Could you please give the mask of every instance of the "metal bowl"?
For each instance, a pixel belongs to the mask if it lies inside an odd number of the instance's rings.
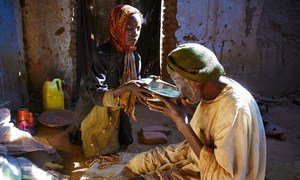
[[[74,121],[74,113],[73,111],[67,110],[58,109],[56,110],[48,110],[39,115],[38,119],[40,123],[41,123],[45,125],[51,127],[61,127],[69,125]]]
[[[163,105],[164,103],[164,102],[157,98],[152,98],[154,99],[147,99],[148,102],[156,105]]]
[[[178,98],[180,96],[180,92],[177,90],[176,86],[173,85],[164,81],[160,80],[152,80],[147,88],[148,90],[165,97],[172,98]]]

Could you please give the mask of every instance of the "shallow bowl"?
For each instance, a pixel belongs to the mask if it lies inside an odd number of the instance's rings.
[[[180,94],[176,87],[176,86],[173,85],[164,81],[160,80],[154,80],[150,82],[148,87],[146,88],[149,90],[155,93],[165,97],[172,98],[178,98]]]

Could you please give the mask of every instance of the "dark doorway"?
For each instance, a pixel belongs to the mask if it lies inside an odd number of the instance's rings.
[[[160,48],[161,16],[161,0],[148,0],[146,1],[140,1],[136,7],[141,11],[144,17],[144,22],[141,33],[140,38],[137,44],[138,50],[142,58],[142,71],[144,78],[152,74],[155,75],[160,75]]]
[[[77,0],[77,37],[76,35],[77,43],[76,47],[77,49],[77,84],[76,88],[78,93],[78,91],[81,81],[85,79],[87,73],[92,59],[94,49],[96,45],[106,42],[109,38],[109,31],[108,20],[110,11],[118,4],[129,4],[139,9],[144,17],[144,23],[142,29],[140,38],[137,44],[138,51],[142,58],[142,76],[146,77],[152,74],[156,75],[160,75],[160,48],[161,4],[161,0],[118,1],[94,0]]]

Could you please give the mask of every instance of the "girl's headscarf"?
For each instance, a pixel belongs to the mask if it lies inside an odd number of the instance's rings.
[[[129,5],[120,5],[116,7],[111,11],[109,22],[110,28],[110,43],[118,49],[118,51],[123,52],[131,52],[135,50],[137,48],[134,46],[129,46],[125,44],[125,35],[127,22],[130,16],[134,14],[138,14],[142,16],[139,10]]]
[[[134,14],[139,14],[142,18],[142,15],[139,10],[129,5],[119,5],[112,10],[110,16],[110,43],[115,47],[116,47],[119,52],[125,52],[124,61],[124,66],[122,78],[122,84],[137,79],[137,72],[135,58],[133,51],[137,48],[134,46],[129,46],[125,44],[125,40],[126,26],[129,18]],[[122,94],[119,100],[119,105],[124,107],[124,111],[134,120],[136,121],[136,118],[134,114],[136,96],[129,92],[125,92],[127,93]]]

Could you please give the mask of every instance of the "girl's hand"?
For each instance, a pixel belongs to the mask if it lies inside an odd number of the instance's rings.
[[[151,75],[148,77],[153,79],[154,80],[158,80],[162,78],[159,76],[153,75]]]
[[[140,102],[146,105],[147,105],[146,103],[147,99],[151,98],[151,92],[145,88],[145,87],[149,86],[145,83],[135,82],[130,82],[125,85],[128,91],[135,95],[137,97]]]

